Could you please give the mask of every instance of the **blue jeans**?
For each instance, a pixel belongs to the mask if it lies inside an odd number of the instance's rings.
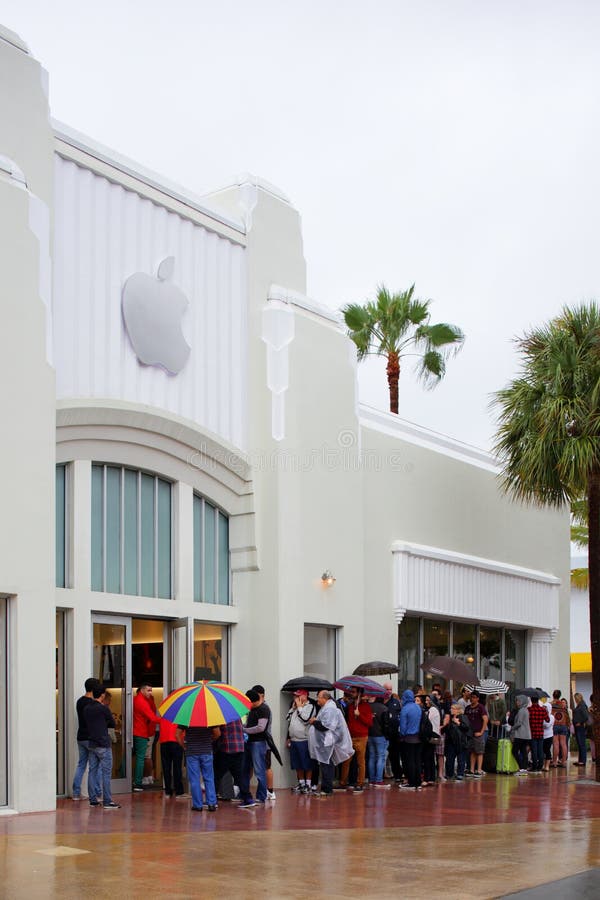
[[[383,782],[385,764],[388,746],[388,742],[386,738],[382,736],[368,738],[368,776],[370,784]]]
[[[531,738],[530,745],[532,760],[532,769],[535,771],[541,771],[543,767],[543,761],[544,757],[543,748],[543,738]]]
[[[579,753],[579,757],[578,761],[581,763],[586,763],[587,759],[586,732],[586,725],[575,725],[575,735]]]
[[[186,753],[186,763],[189,783],[192,796],[192,806],[201,809],[203,806],[202,792],[200,780],[200,775],[202,775],[206,794],[206,801],[208,805],[217,805],[217,798],[214,779],[213,760],[213,753],[195,754]]]
[[[98,800],[100,793],[102,789],[103,803],[107,804],[112,802],[111,786],[112,764],[112,749],[109,747],[89,747],[89,756],[88,793],[90,801]]]
[[[265,741],[248,741],[246,745],[246,751],[244,761],[244,782],[249,784],[250,772],[252,768],[257,781],[257,786],[256,799],[260,801],[265,801],[267,797],[266,772],[266,766],[265,761],[267,746]]]
[[[74,776],[72,790],[73,797],[80,797],[81,793],[81,784],[85,770],[88,765],[89,755],[89,741],[77,741],[79,752],[79,757],[78,762]]]

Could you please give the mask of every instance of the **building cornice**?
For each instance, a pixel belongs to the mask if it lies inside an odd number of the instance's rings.
[[[61,122],[51,120],[55,138],[55,150],[61,156],[135,192],[236,242],[246,245],[246,232],[242,220],[227,216],[181,186],[174,183]]]
[[[500,474],[500,467],[496,458],[488,452],[442,434],[435,432],[416,424],[400,418],[395,414],[384,412],[364,404],[359,404],[359,418],[361,426],[390,436],[469,464],[496,474]]]

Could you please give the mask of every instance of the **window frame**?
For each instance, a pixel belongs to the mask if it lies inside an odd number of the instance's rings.
[[[175,566],[174,538],[175,532],[174,481],[148,469],[95,460],[91,464],[91,561],[90,582],[91,590],[96,593],[110,593],[122,596],[142,597],[148,599],[174,599]],[[119,541],[118,545],[119,567],[119,590],[107,590],[107,472],[110,468],[119,472]],[[136,593],[125,592],[125,488],[127,471],[136,475],[136,505],[135,509],[136,521]],[[142,524],[142,493],[143,475],[153,479],[153,488],[152,551],[153,557],[152,570],[153,592],[149,594],[141,592],[143,587],[142,547],[143,543]],[[161,596],[159,589],[159,483],[163,483],[169,486],[169,583],[168,596]],[[101,587],[94,587],[94,546],[95,530],[94,519],[97,512],[94,507],[94,470],[102,470],[100,502],[101,552]]]
[[[230,516],[221,506],[194,490],[193,497],[192,531],[193,553],[193,602],[198,603],[204,603],[215,606],[232,606],[232,586],[230,532]],[[207,506],[214,511],[214,548],[213,555],[214,599],[207,599],[206,588],[206,510]],[[220,516],[225,520],[227,527],[227,570],[226,603],[221,602],[220,597],[221,584],[220,561]],[[200,545],[197,549],[197,521],[201,529]],[[197,559],[200,566],[200,573],[197,572]]]

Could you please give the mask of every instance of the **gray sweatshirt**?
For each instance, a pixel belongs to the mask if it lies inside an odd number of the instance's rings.
[[[528,710],[527,711],[528,698],[524,695],[520,695],[516,697],[517,711],[514,724],[512,728],[511,735],[512,739],[531,740],[531,734]]]

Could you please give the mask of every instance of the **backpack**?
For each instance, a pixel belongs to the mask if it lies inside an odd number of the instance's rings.
[[[430,743],[434,735],[433,727],[425,710],[422,711],[422,712],[419,730],[419,738],[422,743]]]
[[[396,736],[397,738],[399,731],[399,727],[401,707],[401,703],[396,698],[392,698],[385,704],[387,713],[385,719],[385,724],[383,728],[384,735],[387,737]]]

